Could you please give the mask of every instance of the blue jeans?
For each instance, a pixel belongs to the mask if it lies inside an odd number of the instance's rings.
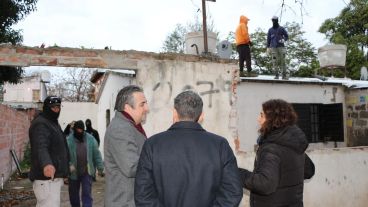
[[[75,180],[69,179],[69,195],[70,203],[72,207],[80,207],[80,188],[82,185],[82,191],[81,196],[82,194],[82,206],[85,207],[92,207],[93,200],[92,197],[92,178],[90,175],[86,174],[87,175],[79,176],[77,180]]]

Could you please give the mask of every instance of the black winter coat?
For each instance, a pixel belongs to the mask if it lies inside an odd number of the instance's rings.
[[[56,171],[54,177],[57,178],[67,178],[69,171],[68,149],[65,137],[61,128],[56,119],[55,121],[54,121],[47,118],[41,114],[35,118],[32,122],[29,130],[29,134],[31,150],[31,167],[29,177],[31,181],[36,180],[46,180],[51,179],[43,175],[43,169],[46,165],[50,164],[54,166]]]
[[[303,192],[304,174],[305,152],[308,145],[305,135],[301,129],[294,125],[275,130],[265,137],[260,139],[259,148],[256,154],[253,173],[243,169],[240,170],[243,184],[243,187],[251,191],[250,200],[251,207],[303,207]]]
[[[173,124],[169,130],[155,135],[147,140],[144,145],[141,154],[137,170],[135,182],[135,203],[137,207],[159,206],[166,207],[213,207],[215,206],[238,207],[243,195],[236,159],[226,139],[217,135],[207,132],[197,123],[183,121]]]

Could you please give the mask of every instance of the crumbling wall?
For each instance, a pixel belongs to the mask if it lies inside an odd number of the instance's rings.
[[[347,91],[346,101],[347,109],[347,126],[348,146],[368,146],[368,89],[351,89]]]
[[[23,160],[23,156],[26,146],[29,141],[28,130],[30,125],[31,117],[33,117],[34,111],[18,111],[7,106],[0,104],[0,171],[1,177],[3,174],[6,181],[15,169],[16,171],[16,166],[11,156],[10,151],[12,149],[14,149],[17,155],[19,160]]]

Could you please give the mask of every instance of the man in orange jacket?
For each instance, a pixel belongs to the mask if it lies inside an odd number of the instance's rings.
[[[248,31],[248,27],[247,25],[249,20],[246,16],[242,15],[241,17],[240,15],[240,22],[237,28],[236,29],[235,36],[237,51],[239,55],[239,62],[240,76],[257,76],[254,74],[250,72],[252,71],[251,64],[251,53],[250,49],[251,43]],[[246,62],[247,74],[244,74],[244,61]]]

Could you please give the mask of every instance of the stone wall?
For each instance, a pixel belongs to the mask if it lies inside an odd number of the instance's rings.
[[[347,126],[348,146],[364,146],[368,145],[368,89],[356,89],[347,91],[346,99],[347,121]]]

